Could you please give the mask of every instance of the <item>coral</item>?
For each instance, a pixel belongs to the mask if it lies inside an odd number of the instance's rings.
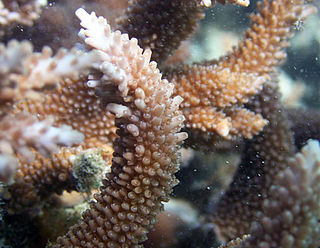
[[[166,75],[169,81],[175,82],[176,88],[176,92],[184,98],[182,107],[187,120],[186,126],[189,128],[198,129],[207,132],[216,132],[220,135],[230,139],[233,136],[243,136],[250,138],[254,135],[260,132],[267,122],[259,114],[255,114],[243,107],[243,104],[247,102],[250,96],[257,93],[266,79],[270,79],[270,73],[274,72],[276,66],[280,64],[286,56],[284,49],[289,45],[288,39],[293,35],[293,25],[298,19],[303,20],[309,15],[314,12],[314,8],[310,6],[303,6],[303,1],[284,1],[279,4],[274,1],[268,1],[258,2],[259,13],[255,15],[251,15],[252,24],[250,29],[245,33],[244,38],[232,52],[216,61],[209,61],[202,64],[189,65],[185,65],[169,70]]]
[[[295,144],[298,149],[300,149],[306,144],[309,139],[313,139],[320,140],[320,129],[319,131],[320,124],[319,126],[320,115],[319,111],[315,109],[293,109],[291,108],[287,110],[288,116],[290,120],[292,123],[292,130],[294,134]]]
[[[67,51],[61,48],[55,56],[52,56],[52,50],[48,47],[44,47],[41,53],[34,52],[31,44],[26,41],[20,43],[12,39],[7,46],[1,45],[0,49],[1,79],[1,105],[3,105],[9,101],[17,101],[26,98],[30,98],[32,99],[39,98],[40,91],[46,88],[55,87],[59,80],[66,78],[78,78],[81,70],[83,74],[90,64],[96,61],[97,55],[93,53],[85,54],[78,50]]]
[[[209,0],[181,0],[171,0],[157,1],[140,0],[130,2],[126,12],[118,21],[117,29],[127,34],[131,37],[137,38],[140,46],[145,49],[148,48],[152,50],[152,60],[155,60],[158,64],[162,64],[172,52],[178,48],[181,42],[193,33],[200,19],[204,18],[203,9],[211,6],[213,1]],[[229,2],[247,6],[249,2],[245,0],[229,0]],[[224,4],[224,0],[218,1]],[[158,12],[160,8],[162,12]]]
[[[128,33],[130,37],[134,37],[138,39],[139,45],[144,49],[149,48],[152,52],[152,59],[160,63],[164,61],[171,53],[179,47],[181,41],[186,39],[194,30],[199,20],[204,16],[202,12],[204,5],[203,1],[188,1],[172,0],[158,1],[138,0],[140,1],[135,1],[131,4],[123,17],[118,22],[118,29],[123,32]],[[156,16],[157,22],[152,21]],[[162,12],[158,12],[160,8]]]
[[[268,198],[264,200],[261,212],[257,212],[257,220],[252,224],[250,232],[251,236],[242,243],[239,247],[269,247],[304,247],[317,248],[320,244],[319,235],[320,227],[318,222],[320,215],[318,204],[320,196],[319,192],[320,160],[319,154],[320,148],[318,141],[310,141],[307,145],[302,148],[301,153],[297,154],[288,161],[288,167],[276,174],[269,191]]]
[[[174,174],[178,169],[178,158],[177,149],[179,144],[187,137],[186,133],[179,133],[184,118],[178,108],[182,100],[178,95],[172,99],[173,85],[162,79],[159,71],[155,67],[155,62],[150,62],[151,50],[143,50],[137,46],[137,40],[133,39],[129,40],[127,35],[122,35],[118,32],[111,32],[110,27],[104,18],[97,18],[94,13],[90,15],[80,8],[76,13],[81,20],[81,25],[85,28],[82,32],[85,37],[85,42],[102,53],[104,60],[97,70],[101,71],[97,76],[88,82],[90,86],[97,88],[99,95],[105,99],[108,109],[115,114],[120,137],[115,142],[115,149],[111,173],[107,174],[107,178],[100,189],[101,193],[94,196],[96,202],[92,202],[90,209],[84,212],[83,219],[76,225],[72,227],[65,237],[58,238],[56,247],[65,247],[76,246],[85,247],[90,245],[112,247],[116,246],[129,247],[134,247],[146,239],[147,230],[155,221],[156,214],[161,210],[163,201],[167,201],[172,189],[177,183]]]
[[[17,155],[25,162],[30,163],[34,157],[33,151],[29,148],[33,148],[43,156],[48,157],[49,155],[58,151],[58,147],[65,146],[69,146],[83,141],[83,134],[64,124],[60,126],[54,126],[54,118],[48,114],[43,117],[32,115],[31,111],[28,113],[24,111],[14,112],[14,104],[27,98],[31,101],[41,99],[46,91],[56,87],[59,81],[64,78],[79,79],[81,72],[84,73],[88,70],[88,66],[97,60],[97,54],[91,53],[84,53],[78,50],[67,51],[62,49],[53,57],[51,49],[47,47],[43,48],[41,53],[32,52],[32,45],[27,42],[18,42],[13,40],[9,42],[7,46],[1,46],[1,80],[1,118],[0,123],[1,135],[1,180],[7,183],[11,182],[14,177],[15,168],[18,168],[23,162],[18,162]]]
[[[260,134],[249,140],[245,146],[241,162],[229,188],[218,202],[213,212],[213,221],[216,225],[220,236],[227,240],[247,234],[251,224],[256,218],[255,214],[257,210],[261,209],[261,205],[264,199],[268,197],[268,190],[271,186],[273,176],[287,166],[288,159],[294,155],[295,149],[290,129],[290,124],[286,117],[282,106],[279,100],[280,96],[277,90],[277,84],[272,81],[265,85],[263,90],[252,103],[252,108],[257,112],[262,114],[264,118],[269,119],[269,124]]]
[[[88,88],[86,84],[87,79],[86,77],[75,80],[67,79],[61,81],[57,87],[49,92],[42,99],[28,99],[21,101],[14,105],[13,113],[18,113],[22,111],[32,114],[37,114],[40,120],[50,116],[54,117],[55,125],[67,125],[80,132],[85,136],[82,143],[85,148],[91,148],[99,146],[99,145],[112,142],[116,136],[113,115],[105,109],[101,107],[101,100],[95,96],[93,89]]]
[[[19,0],[15,1],[9,1],[3,0],[5,1],[0,1],[0,24],[3,25],[8,25],[12,23],[17,22],[26,25],[32,25],[34,20],[38,18],[40,13],[41,13],[41,8],[47,5],[47,1],[45,0],[37,0],[23,1]]]
[[[247,102],[251,96],[260,90],[266,78],[244,73],[233,72],[227,67],[224,68],[213,65],[193,65],[189,66],[175,68],[173,71],[167,72],[166,77],[177,85],[175,93],[182,96],[185,99],[182,105],[183,111],[187,119],[186,123],[186,127],[190,129],[198,129],[204,132],[216,133],[225,138],[230,138],[236,136],[243,136],[249,138],[260,132],[267,122],[261,115],[257,115],[247,109],[240,106]]]
[[[69,191],[76,190],[83,192],[88,192],[100,186],[99,179],[101,180],[102,174],[110,169],[111,159],[113,150],[109,145],[104,145],[97,148],[85,149],[81,146],[73,148],[63,148],[57,153],[52,154],[49,158],[45,158],[38,153],[34,151],[35,159],[30,163],[19,157],[19,165],[14,176],[14,182],[6,190],[6,195],[7,207],[10,212],[18,212],[39,206],[54,193],[61,193],[65,190]],[[84,163],[91,166],[91,168],[84,167]],[[91,173],[96,172],[96,174]]]
[[[237,243],[236,247],[318,247],[320,243],[317,233],[320,227],[318,223],[319,213],[318,206],[319,199],[317,180],[319,173],[319,165],[320,159],[318,155],[319,143],[315,141],[310,142],[307,146],[303,147],[302,152],[294,156],[295,149],[287,115],[280,103],[275,82],[271,82],[264,85],[264,90],[251,104],[255,111],[259,112],[270,122],[263,132],[245,144],[242,160],[229,188],[219,201],[214,211],[213,218],[218,233],[226,241],[249,233],[251,235],[245,241]],[[305,230],[303,234],[300,230]],[[296,228],[291,229],[292,225]]]
[[[17,234],[20,229],[15,224],[23,215],[27,216],[21,239],[16,242],[7,235],[2,236],[12,247],[31,246],[38,237],[42,247],[47,240],[53,241],[58,235],[62,235],[49,247],[139,247],[166,244],[158,241],[164,227],[168,233],[168,243],[179,247],[216,247],[219,240],[230,242],[220,247],[318,247],[319,239],[319,162],[317,141],[311,141],[298,154],[294,142],[300,147],[310,138],[317,138],[317,115],[304,113],[315,128],[305,135],[298,127],[307,125],[297,117],[298,111],[287,111],[280,101],[276,71],[286,57],[285,49],[298,23],[302,23],[316,9],[302,0],[264,0],[258,3],[257,13],[251,15],[251,25],[236,48],[218,60],[207,61],[189,65],[184,64],[189,56],[184,45],[192,46],[191,40],[181,43],[196,32],[200,20],[212,5],[229,3],[247,6],[249,2],[245,0],[215,1],[206,0],[158,1],[135,0],[125,1],[100,1],[72,0],[65,4],[61,1],[51,1],[38,19],[12,27],[18,19],[0,27],[1,40],[8,44],[0,46],[0,180],[6,184],[1,187],[1,215],[5,223],[0,226],[1,232]],[[215,159],[208,161],[201,158],[182,163],[182,172],[178,174],[184,184],[173,195],[191,208],[178,207],[175,213],[165,204],[178,181],[176,177],[181,157],[179,150],[185,139],[184,145],[207,151],[213,149]],[[67,191],[84,192],[89,207],[80,217],[76,207],[71,214],[65,214],[61,195]],[[77,22],[72,12],[79,7],[105,12],[107,18],[89,14],[81,8],[76,11],[82,26],[78,36],[85,42],[80,44],[76,38]],[[17,11],[33,1],[8,1],[6,8]],[[227,190],[220,196],[235,166],[227,168],[227,163],[241,161]],[[179,224],[178,217],[187,216],[189,209],[193,214],[193,222]],[[219,162],[222,151],[231,153],[230,160]],[[144,242],[157,220],[161,221],[149,236],[150,242]],[[59,223],[69,217],[73,220],[60,227]],[[27,38],[31,42],[18,42],[13,38]],[[33,228],[44,231],[35,232],[27,238]],[[42,227],[51,223],[53,229]],[[187,194],[199,192],[196,197]],[[60,215],[53,220],[52,214]],[[59,49],[65,45],[69,50]],[[287,113],[293,122],[292,128]],[[163,209],[168,211],[159,215]],[[52,45],[52,49],[43,46]]]

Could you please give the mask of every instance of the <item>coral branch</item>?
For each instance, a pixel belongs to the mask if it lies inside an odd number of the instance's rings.
[[[59,128],[52,126],[52,122],[48,119],[42,121],[38,121],[37,118],[27,114],[20,113],[14,116],[10,115],[6,116],[0,121],[0,162],[1,166],[0,175],[0,181],[7,183],[11,182],[14,175],[15,168],[17,167],[17,159],[15,159],[16,153],[20,154],[25,160],[30,162],[34,159],[34,154],[29,148],[34,148],[44,156],[47,156],[52,153],[57,152],[58,148],[62,146],[69,146],[82,141],[83,137],[81,133],[71,129],[69,126],[62,126]]]
[[[225,111],[222,108],[235,104],[240,105],[248,101],[249,97],[258,92],[266,78],[270,78],[270,73],[274,71],[274,68],[282,62],[286,55],[283,49],[289,45],[288,39],[293,35],[293,24],[298,20],[303,20],[309,15],[315,12],[314,7],[306,5],[303,10],[304,1],[296,0],[294,1],[288,0],[281,2],[265,0],[263,5],[259,3],[260,14],[250,16],[252,20],[252,25],[245,35],[245,40],[240,42],[238,46],[228,55],[222,58],[217,62],[215,61],[207,62],[201,65],[185,66],[171,70],[165,76],[176,85],[176,93],[182,96],[185,100],[182,106],[189,108],[201,106],[212,106],[212,109],[207,108],[209,119],[215,119],[211,112]],[[261,131],[267,122],[257,115],[255,118],[257,121],[254,128],[247,127],[252,132],[242,132],[235,126],[231,126],[230,118],[225,117],[222,123],[229,123],[225,126],[224,130],[230,129],[234,131],[232,134],[217,127],[221,126],[222,114],[214,113],[220,116],[217,121],[209,125],[202,125],[208,120],[200,118],[195,119],[193,115],[187,114],[196,112],[196,110],[187,110],[186,114],[187,122],[187,127],[198,127],[207,132],[215,132],[227,138],[244,135],[249,138]],[[242,119],[246,119],[246,115],[242,115]]]
[[[85,54],[81,51],[75,50],[68,51],[64,49],[60,49],[56,55],[52,57],[52,50],[48,47],[43,48],[42,53],[32,53],[32,48],[31,44],[25,41],[20,43],[14,40],[9,42],[7,47],[0,45],[0,63],[2,66],[0,73],[1,77],[0,82],[1,91],[0,97],[1,105],[9,101],[15,101],[27,98],[40,98],[40,91],[42,91],[46,88],[54,88],[61,79],[66,78],[78,79],[81,74],[85,74],[89,67],[93,64],[98,62],[98,56],[94,52]]]
[[[13,113],[26,112],[37,116],[41,121],[49,115],[54,117],[54,122],[56,126],[64,125],[68,125],[84,134],[84,140],[81,145],[85,148],[99,147],[102,144],[109,143],[110,145],[116,136],[115,131],[114,116],[102,106],[99,98],[94,93],[94,89],[87,87],[87,77],[81,77],[80,79],[72,80],[68,78],[60,82],[58,86],[39,99],[29,99],[21,101],[14,105]]]
[[[14,22],[30,26],[32,25],[34,20],[38,18],[40,13],[41,13],[41,8],[47,5],[47,0],[35,0],[23,1],[19,0],[15,1],[10,1],[2,0],[4,1],[0,1],[0,25],[6,25],[10,24]]]
[[[263,132],[251,140],[247,141],[242,159],[237,171],[229,188],[219,201],[214,210],[213,219],[221,238],[228,240],[247,234],[252,222],[256,220],[256,213],[262,209],[262,204],[263,200],[268,198],[268,192],[272,184],[275,175],[280,171],[285,169],[288,164],[288,159],[294,155],[295,149],[289,123],[284,110],[279,100],[281,98],[277,92],[276,82],[265,84],[263,91],[253,102],[251,107],[256,113],[261,113],[263,117],[269,121],[269,125],[267,125]]]
[[[268,198],[263,201],[262,210],[256,214],[256,221],[251,224],[250,237],[243,242],[239,247],[245,248],[246,247],[289,247],[302,248],[307,247],[314,248],[318,248],[320,244],[320,226],[318,221],[320,217],[319,205],[320,197],[320,147],[318,141],[309,141],[307,145],[294,157],[290,159],[287,168],[275,175],[274,179],[268,193]]]
[[[81,142],[84,136],[79,132],[73,130],[67,126],[63,126],[59,128],[52,127],[52,121],[48,120],[39,122],[34,116],[21,113],[13,116],[9,115],[0,121],[0,152],[3,154],[10,154],[19,153],[27,160],[32,160],[32,153],[29,149],[29,147],[35,148],[38,151],[44,156],[48,156],[49,154],[57,151],[59,146],[69,146],[75,143]]]
[[[87,192],[94,188],[98,188],[100,183],[93,183],[102,178],[104,173],[110,169],[112,150],[110,146],[106,145],[98,147],[100,148],[84,149],[80,146],[75,148],[68,148],[64,147],[57,153],[52,154],[48,159],[35,152],[34,153],[35,158],[31,163],[20,157],[18,169],[14,174],[14,183],[6,189],[5,199],[7,203],[7,207],[10,212],[23,212],[36,207],[40,207],[46,199],[47,199],[54,193],[60,194],[65,190],[69,191],[76,190],[82,192]],[[87,173],[95,170],[94,174]]]
[[[90,15],[80,8],[76,13],[81,20],[81,25],[86,29],[81,32],[87,44],[99,50],[104,61],[97,70],[102,72],[93,74],[89,85],[95,87],[107,106],[116,116],[116,124],[119,129],[119,139],[115,140],[114,145],[115,149],[111,173],[107,174],[107,178],[103,183],[100,194],[94,196],[96,201],[91,203],[91,208],[85,212],[79,224],[72,227],[65,237],[58,239],[56,247],[68,247],[73,246],[86,247],[91,243],[97,246],[118,247],[135,247],[146,238],[146,234],[155,221],[156,214],[162,209],[162,202],[167,200],[173,186],[178,182],[173,175],[178,169],[178,157],[177,153],[178,145],[187,137],[185,133],[179,133],[184,118],[178,108],[182,100],[179,96],[172,99],[173,85],[161,79],[161,75],[154,62],[150,62],[151,52],[147,50],[143,52],[137,45],[137,41],[133,39],[129,40],[127,35],[123,35],[118,31],[112,32],[105,19],[101,17],[97,18],[94,13]],[[117,92],[118,98],[108,98],[109,94]]]
[[[144,49],[149,48],[152,52],[152,59],[160,63],[164,62],[168,56],[176,49],[179,47],[181,41],[185,39],[194,31],[198,21],[204,17],[202,9],[211,5],[211,1],[189,0],[165,0],[157,1],[139,0],[134,2],[129,7],[125,15],[120,19],[118,28],[124,33],[128,33],[130,37],[135,37],[138,41],[139,45]],[[153,22],[156,18],[157,22]],[[206,4],[203,2],[209,2]]]
[[[166,78],[176,84],[175,94],[180,95],[185,99],[182,105],[183,111],[187,120],[186,127],[191,128],[198,128],[205,132],[214,132],[225,138],[230,138],[238,136],[243,136],[250,138],[255,134],[259,133],[268,122],[259,115],[255,115],[241,106],[249,100],[251,96],[260,91],[266,78],[253,74],[249,74],[236,72],[232,72],[228,67],[225,68],[214,65],[194,65],[190,66],[181,66],[169,71],[165,74]],[[248,121],[248,126],[239,125],[240,123],[244,124],[246,119],[251,119],[253,122]]]
[[[286,56],[284,49],[289,46],[289,40],[293,34],[295,24],[298,20],[302,21],[310,15],[316,12],[316,9],[312,6],[307,4],[302,0],[290,0],[274,1],[264,0],[258,3],[259,12],[255,15],[251,15],[252,24],[250,29],[245,33],[245,37],[232,52],[220,61],[217,65],[223,68],[230,68],[231,71],[245,73],[256,73],[259,75],[267,75],[275,70],[275,66],[277,66],[283,61]]]

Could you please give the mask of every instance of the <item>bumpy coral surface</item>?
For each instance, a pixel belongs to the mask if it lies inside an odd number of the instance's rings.
[[[310,1],[296,0],[263,0],[251,3],[247,0],[121,0],[115,1],[93,0],[48,1],[17,0],[0,2],[0,98],[0,242],[9,247],[48,247],[179,247],[286,248],[319,247],[319,142],[307,139],[319,139],[319,110],[288,109],[282,102],[277,72],[287,57],[287,71],[300,65],[291,61],[292,52],[286,50],[295,31],[303,32],[307,17],[316,12]],[[229,43],[236,44],[233,38],[243,26],[243,19],[234,21],[241,12],[254,12],[250,17],[251,24],[236,46],[218,60],[191,62],[193,48],[198,48],[197,52],[208,53],[199,43],[214,39],[201,29],[211,30],[218,26],[228,30],[228,23],[233,21],[231,36],[221,31],[224,49]],[[292,106],[303,105],[303,93],[288,92]],[[209,19],[220,15],[219,10],[228,11],[223,23],[209,24]],[[310,72],[310,86],[304,88],[316,94],[314,78]],[[312,51],[313,59],[302,64],[317,66],[315,55],[318,51],[315,47]],[[317,42],[316,30],[303,38]],[[299,58],[308,55],[292,47]],[[295,76],[303,70],[290,70]],[[80,214],[80,206],[84,206],[88,209]],[[190,148],[179,153],[182,145]],[[218,42],[214,41],[211,45],[218,49]],[[209,155],[201,152],[214,151]]]

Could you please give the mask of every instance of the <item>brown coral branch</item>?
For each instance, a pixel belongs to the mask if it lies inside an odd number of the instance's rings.
[[[306,109],[300,108],[302,109],[287,109],[288,116],[291,122],[292,122],[292,126],[291,130],[292,130],[294,134],[295,144],[298,149],[300,149],[306,144],[309,139],[315,139],[320,140],[320,114],[319,110],[313,109]]]
[[[205,7],[201,0],[167,0],[157,1],[139,0],[132,2],[124,16],[119,19],[119,24],[118,29],[124,33],[128,33],[130,37],[138,38],[139,45],[144,49],[149,48],[152,52],[152,60],[154,60],[161,65],[171,53],[179,47],[181,41],[186,39],[194,30],[199,20],[203,18],[202,9]]]
[[[293,247],[302,248],[306,247],[315,248],[319,247],[320,243],[320,237],[319,233],[320,229],[319,219],[320,215],[319,207],[320,193],[320,185],[319,181],[320,175],[320,159],[319,155],[320,149],[319,141],[309,140],[308,144],[302,148],[301,153],[298,153],[293,157],[288,160],[288,166],[274,175],[271,186],[268,190],[268,197],[263,200],[261,210],[257,211],[255,220],[253,221],[249,230],[250,236],[243,241],[231,241],[228,245],[223,247],[245,248],[264,247]]]
[[[320,226],[319,222],[320,214],[319,208],[320,192],[320,146],[318,141],[309,141],[302,151],[288,161],[288,167],[281,171],[275,175],[268,193],[268,198],[263,200],[262,209],[256,215],[256,220],[252,223],[250,231],[251,235],[239,247],[243,248],[250,247],[289,247],[302,248],[307,247],[314,248],[318,248],[320,244]]]
[[[72,144],[81,142],[84,136],[79,132],[73,130],[68,126],[61,126],[60,128],[52,127],[52,122],[48,119],[45,121],[40,122],[33,116],[24,113],[20,113],[14,116],[10,115],[3,118],[0,123],[0,153],[9,154],[19,153],[27,160],[31,161],[30,154],[32,157],[32,152],[27,149],[31,147],[35,149],[44,156],[48,156],[49,154],[57,151],[59,146],[71,146]]]
[[[158,1],[138,0],[129,2],[129,5],[125,15],[118,20],[118,29],[124,33],[128,33],[130,37],[138,39],[139,45],[143,48],[151,49],[152,53],[152,60],[155,60],[158,64],[162,64],[172,52],[178,48],[181,42],[190,36],[194,31],[200,19],[204,17],[202,11],[205,7],[209,7],[217,1],[205,0],[165,0]],[[249,6],[249,0],[229,0],[230,3],[236,3],[245,6]],[[218,2],[225,4],[226,0],[219,0]]]
[[[245,147],[241,162],[231,184],[214,209],[213,216],[213,221],[217,227],[219,235],[225,240],[229,240],[247,234],[252,222],[255,221],[257,211],[261,211],[263,200],[268,198],[268,191],[272,184],[274,175],[287,167],[289,158],[293,156],[295,149],[293,142],[290,126],[282,106],[279,101],[280,97],[277,91],[276,83],[267,83],[262,91],[252,104],[254,112],[261,113],[269,122],[262,133],[248,141]]]
[[[15,169],[18,163],[15,157],[18,152],[25,160],[31,162],[33,159],[33,153],[29,148],[34,148],[44,156],[46,156],[57,151],[60,146],[69,146],[75,143],[82,142],[83,136],[81,133],[71,129],[70,127],[65,125],[58,128],[52,126],[52,122],[48,119],[43,121],[39,121],[33,116],[23,113],[19,113],[16,115],[6,115],[0,122],[0,162],[1,166],[0,175],[2,181],[8,183],[12,181]]]
[[[289,46],[289,40],[293,34],[295,24],[298,20],[303,21],[308,16],[316,12],[316,9],[312,6],[307,4],[302,0],[291,0],[275,1],[263,0],[262,2],[258,2],[258,14],[251,14],[252,25],[245,34],[244,40],[239,42],[238,46],[231,53],[220,60],[218,66],[225,68],[230,68],[231,71],[245,73],[256,73],[259,75],[268,75],[275,70],[275,66],[278,66],[284,59],[286,57],[285,48]]]

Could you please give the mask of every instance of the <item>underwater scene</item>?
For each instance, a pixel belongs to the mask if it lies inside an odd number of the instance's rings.
[[[320,248],[320,0],[44,0],[0,0],[0,248],[305,248]]]

